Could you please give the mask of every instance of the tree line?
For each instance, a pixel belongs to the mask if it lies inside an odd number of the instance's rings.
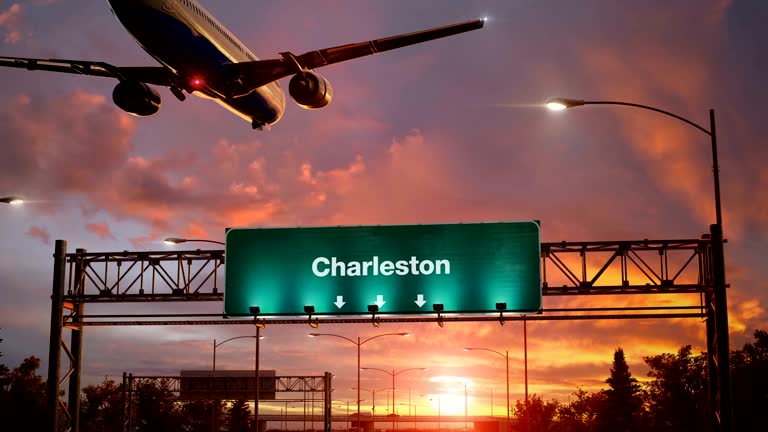
[[[594,392],[579,389],[573,393],[573,399],[566,403],[555,400],[546,401],[534,394],[528,401],[517,401],[513,410],[523,430],[534,432],[629,432],[714,431],[709,401],[708,365],[706,353],[693,354],[691,345],[685,345],[676,352],[643,357],[649,369],[647,382],[641,383],[631,374],[622,349],[616,349],[609,376],[605,381],[607,388]],[[758,329],[754,334],[754,341],[746,343],[741,350],[730,351],[734,430],[746,432],[768,432],[768,332]]]
[[[675,352],[643,357],[650,370],[646,381],[641,383],[631,374],[622,349],[616,348],[605,389],[593,392],[577,389],[567,403],[554,399],[546,401],[534,393],[527,402],[518,400],[512,409],[519,429],[534,432],[632,432],[713,431],[709,401],[706,353],[694,354],[689,344]],[[254,430],[247,402],[242,400],[224,404],[212,401],[181,401],[164,382],[141,383],[134,393],[132,424],[139,432],[177,432],[211,431],[215,420],[216,429],[234,432],[248,432]],[[734,430],[749,432],[768,431],[768,332],[758,329],[754,334],[754,341],[746,343],[741,350],[733,350],[730,355],[733,394]],[[38,372],[41,360],[31,355],[12,370],[0,362],[0,423],[3,427],[17,425],[8,430],[44,430],[46,414],[46,383]],[[106,377],[102,383],[84,387],[81,394],[80,427],[81,432],[122,432],[123,390],[121,384]]]

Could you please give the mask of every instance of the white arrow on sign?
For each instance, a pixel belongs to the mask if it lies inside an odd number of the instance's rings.
[[[417,296],[417,300],[414,301],[420,309],[424,304],[428,303],[424,300],[424,298],[423,294],[418,294]]]
[[[340,309],[346,304],[343,300],[343,296],[336,296],[336,302],[333,303]]]
[[[377,299],[375,303],[380,309],[385,303],[386,303],[383,298],[383,295],[377,295]]]

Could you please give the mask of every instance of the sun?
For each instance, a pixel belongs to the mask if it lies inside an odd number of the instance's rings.
[[[433,410],[441,415],[463,415],[471,409],[471,398],[469,395],[472,385],[471,379],[465,377],[447,376],[436,376],[429,379],[433,384],[435,392],[428,396],[432,406]]]

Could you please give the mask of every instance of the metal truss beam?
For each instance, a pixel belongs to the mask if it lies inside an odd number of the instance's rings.
[[[65,296],[67,300],[87,303],[104,302],[192,301],[222,301],[223,293],[219,291],[219,270],[224,264],[224,250],[194,250],[173,252],[136,252],[82,253],[68,254],[67,259],[70,269],[69,285]],[[79,262],[83,266],[82,280],[73,279],[73,266]]]
[[[710,242],[708,238],[681,240],[653,240],[606,242],[575,242],[541,243],[543,295],[633,294],[682,293],[700,292],[711,285],[711,280],[705,276],[708,272],[708,249]]]
[[[700,292],[711,286],[711,278],[707,277],[709,268],[708,248],[711,241],[707,238],[700,239],[541,243],[542,269],[542,291],[544,296],[600,294],[643,294]],[[223,293],[219,289],[219,270],[225,263],[224,250],[195,250],[172,252],[140,252],[76,253],[67,255],[70,277],[64,300],[82,303],[151,302],[223,301]],[[82,276],[77,281],[73,276],[73,266],[79,262],[83,269]]]

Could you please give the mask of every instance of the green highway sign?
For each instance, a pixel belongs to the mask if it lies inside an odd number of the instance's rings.
[[[251,316],[251,307],[259,307],[259,316],[306,316],[311,310],[313,315],[369,315],[373,309],[379,314],[434,314],[435,305],[442,305],[442,313],[471,314],[497,312],[499,307],[508,312],[538,312],[542,304],[540,260],[540,228],[537,222],[519,222],[424,225],[230,229],[226,235],[225,316]]]

